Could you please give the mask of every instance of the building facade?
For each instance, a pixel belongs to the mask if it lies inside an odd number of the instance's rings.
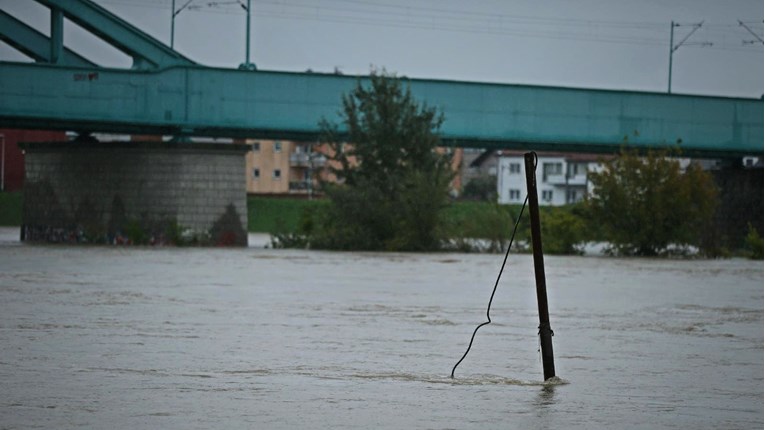
[[[246,188],[248,193],[253,194],[282,195],[299,195],[310,196],[316,192],[320,180],[325,180],[329,178],[328,161],[324,154],[325,146],[302,142],[298,142],[283,140],[275,140],[249,139],[245,141],[250,147],[250,151],[246,155]]]
[[[540,152],[538,156],[536,175],[537,188],[540,205],[549,206],[557,206],[579,202],[584,199],[586,195],[592,191],[592,186],[588,179],[588,172],[600,169],[597,155],[564,153]],[[497,172],[497,182],[498,204],[523,204],[527,191],[524,160],[524,153],[519,151],[503,151],[499,157]]]
[[[67,140],[65,132],[38,130],[6,129],[0,129],[0,192],[5,191],[20,191],[23,187],[25,173],[24,160],[24,154],[17,144],[21,142],[59,142]]]
[[[337,178],[332,172],[332,168],[341,168],[340,164],[332,159],[332,150],[328,144],[322,144],[281,140],[248,139],[244,142],[250,146],[250,151],[246,155],[246,189],[249,194],[301,197],[311,197],[320,192],[320,182],[336,182]],[[451,150],[442,147],[441,151],[448,152],[452,160],[452,168],[455,174],[451,184],[451,195],[456,196],[461,188],[462,184],[459,168],[462,163],[462,148]],[[351,164],[356,162],[351,156]]]

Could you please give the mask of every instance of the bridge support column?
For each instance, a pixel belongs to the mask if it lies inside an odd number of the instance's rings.
[[[26,172],[21,236],[28,242],[91,243],[114,244],[247,246],[247,210],[244,174],[247,145],[156,142],[51,142],[23,144]]]

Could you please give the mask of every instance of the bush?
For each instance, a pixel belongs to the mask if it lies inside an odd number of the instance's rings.
[[[653,256],[668,252],[670,246],[699,246],[705,229],[711,224],[718,202],[718,191],[710,174],[692,163],[683,174],[678,161],[669,158],[670,154],[665,151],[649,151],[646,156],[639,156],[635,151],[622,151],[620,156],[604,164],[604,171],[590,174],[590,179],[594,186],[594,195],[588,199],[588,208],[594,223],[602,228],[602,233],[616,254]]]
[[[20,226],[22,222],[22,192],[0,192],[0,226]]]
[[[587,228],[585,221],[580,217],[576,215],[566,208],[554,208],[554,210],[540,212],[540,221],[542,233],[543,251],[548,254],[569,255],[580,255],[584,253],[581,246],[585,241],[587,236],[586,232]]]
[[[497,200],[497,176],[483,176],[474,178],[467,182],[462,191],[462,198],[490,202]]]
[[[763,260],[763,246],[764,248],[763,238],[753,226],[750,223],[748,226],[748,233],[745,239],[745,247],[747,254],[750,259],[754,259]]]

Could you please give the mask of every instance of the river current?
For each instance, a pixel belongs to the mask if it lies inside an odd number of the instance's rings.
[[[495,254],[421,254],[343,253],[259,248],[233,249],[31,246],[18,243],[16,229],[3,229],[0,240],[0,429],[56,428],[184,429],[235,428],[272,429],[318,428],[519,429],[761,429],[763,425],[763,262],[742,260],[672,260],[545,256],[556,371],[561,380],[543,383],[537,332],[538,321],[531,255],[511,255],[494,299],[491,324],[480,329],[471,351],[450,379],[451,369],[464,352],[475,326],[486,320],[486,306],[503,257]]]

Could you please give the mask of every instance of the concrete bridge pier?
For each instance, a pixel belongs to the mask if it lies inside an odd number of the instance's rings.
[[[108,142],[77,141],[30,143],[20,145],[25,152],[25,179],[21,237],[25,242],[108,244],[233,246],[247,246],[247,207],[244,174],[247,145],[179,142]]]

